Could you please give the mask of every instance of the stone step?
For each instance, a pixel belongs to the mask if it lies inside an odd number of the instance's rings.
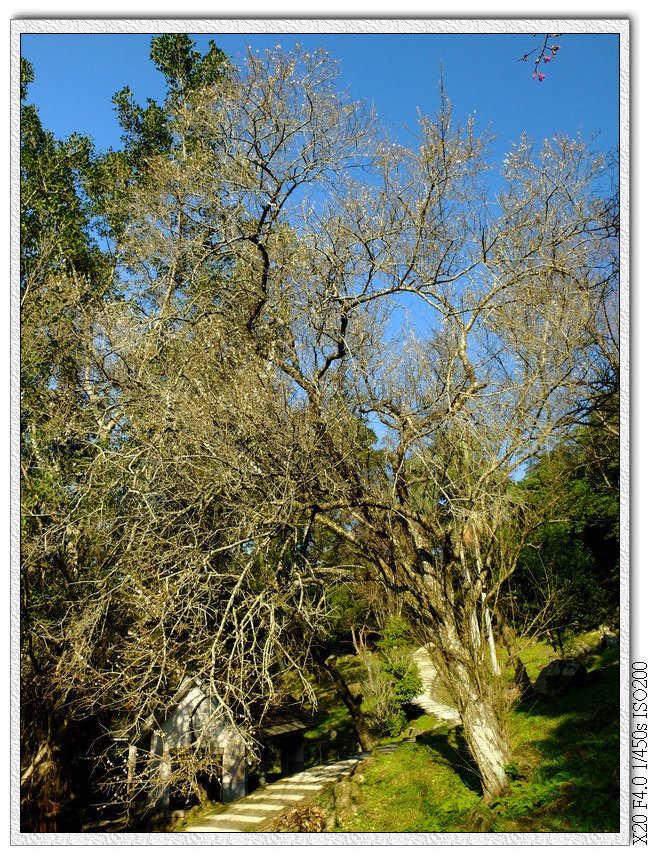
[[[387,745],[379,746],[375,749],[376,752],[381,753],[393,753],[398,748],[401,743],[392,743]]]
[[[297,792],[295,793],[288,793],[280,791],[276,794],[270,793],[259,796],[255,793],[251,794],[246,797],[246,801],[256,802],[261,801],[265,801],[271,803],[275,801],[285,800],[289,802],[297,802],[302,800],[305,796]]]
[[[236,825],[250,825],[260,822],[260,820],[265,819],[263,816],[252,814],[245,814],[239,813],[229,810],[227,813],[209,818],[207,818],[206,823],[217,825],[227,823],[232,823]]]
[[[249,813],[253,814],[257,811],[261,817],[266,813],[271,812],[276,812],[287,806],[285,800],[278,797],[277,802],[263,802],[259,801],[253,802],[246,801],[231,807],[228,813]]]
[[[273,792],[285,792],[304,791],[305,793],[313,791],[316,792],[324,788],[324,782],[318,783],[311,782],[297,783],[288,783],[286,784],[278,782],[279,786],[273,785]]]
[[[412,699],[412,703],[423,709],[426,713],[457,725],[461,721],[457,710],[453,707],[439,702],[432,697],[432,691],[438,675],[425,646],[412,653],[412,657],[416,664],[423,686],[423,693]]]
[[[234,826],[229,827],[211,826],[200,824],[196,824],[189,828],[182,830],[186,832],[197,833],[209,832],[212,833],[234,833],[243,831],[242,829]]]

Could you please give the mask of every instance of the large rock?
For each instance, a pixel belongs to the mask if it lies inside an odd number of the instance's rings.
[[[552,697],[564,694],[576,685],[584,682],[587,677],[587,671],[585,667],[580,661],[573,659],[558,659],[553,661],[540,672],[535,684],[535,689],[540,695]]]
[[[619,638],[616,634],[605,632],[602,637],[601,645],[601,649],[618,648],[619,646]]]

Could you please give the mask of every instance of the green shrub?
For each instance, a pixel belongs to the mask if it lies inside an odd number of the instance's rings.
[[[381,636],[377,644],[378,649],[383,652],[396,648],[405,648],[411,645],[412,641],[409,625],[401,617],[395,616],[391,616],[387,621],[381,631]]]
[[[411,642],[408,624],[398,617],[391,617],[383,629],[376,654],[365,657],[366,675],[362,686],[366,711],[368,715],[371,728],[375,734],[396,737],[404,730],[408,723],[404,708],[421,691],[423,686],[415,664],[411,656]]]
[[[380,660],[382,669],[392,683],[397,703],[401,707],[407,704],[422,691],[423,685],[416,666],[410,655],[401,649],[392,649],[381,653]]]

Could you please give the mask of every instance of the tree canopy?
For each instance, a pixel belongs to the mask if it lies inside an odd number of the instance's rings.
[[[536,479],[563,453],[612,364],[617,283],[616,200],[603,192],[608,163],[581,141],[558,136],[537,146],[523,137],[501,166],[497,192],[487,135],[455,120],[444,92],[437,116],[423,117],[413,146],[392,140],[372,111],[338,91],[336,66],[324,51],[251,54],[239,70],[213,44],[202,57],[185,35],[154,37],[150,56],[168,83],[164,104],[136,105],[127,87],[114,98],[124,135],[122,151],[97,155],[86,138],[59,142],[43,129],[33,106],[23,108],[23,602],[24,680],[40,701],[24,712],[27,763],[36,761],[44,705],[71,722],[93,721],[133,740],[170,705],[185,676],[198,676],[254,747],[256,724],[288,696],[314,700],[308,675],[316,646],[326,644],[336,584],[375,584],[399,600],[400,611],[434,655],[456,704],[488,797],[506,787],[508,752],[492,622],[499,598],[539,520],[539,504],[517,477],[536,459]],[[592,492],[567,491],[575,509],[597,508]]]

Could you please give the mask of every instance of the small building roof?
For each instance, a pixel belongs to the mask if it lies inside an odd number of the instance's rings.
[[[301,707],[295,707],[281,708],[269,714],[259,728],[259,732],[263,735],[269,737],[280,736],[289,733],[298,732],[309,728],[312,724],[311,718]]]

